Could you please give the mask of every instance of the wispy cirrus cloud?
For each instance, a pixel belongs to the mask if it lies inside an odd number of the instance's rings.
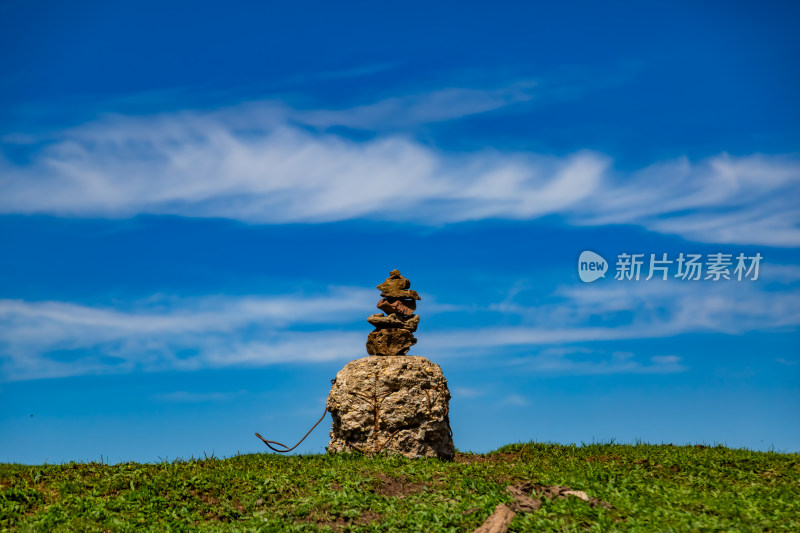
[[[666,374],[686,371],[688,367],[683,364],[681,356],[671,355],[659,355],[642,358],[631,352],[596,350],[571,346],[547,348],[530,356],[511,359],[508,364],[515,367],[517,371],[521,369],[530,372],[569,375],[645,374]]]
[[[680,235],[692,240],[706,242],[762,244],[776,246],[797,246],[800,242],[800,161],[796,154],[772,156],[757,154],[746,157],[736,157],[722,154],[693,165],[687,158],[655,164],[631,175],[612,178],[592,200],[602,205],[603,209],[586,209],[576,213],[572,218],[576,223],[591,225],[635,223],[657,232]]]
[[[250,223],[327,222],[354,219],[384,220],[439,225],[492,218],[526,220],[554,214],[575,225],[635,224],[657,232],[680,235],[696,241],[792,247],[800,243],[800,158],[797,154],[734,156],[722,154],[695,162],[684,159],[657,162],[637,171],[615,171],[611,156],[588,150],[560,156],[489,149],[457,153],[443,151],[412,138],[413,124],[454,119],[533,99],[536,89],[528,81],[502,88],[485,90],[454,88],[389,99],[349,109],[329,110],[292,109],[280,102],[259,102],[207,112],[184,111],[145,116],[110,116],[53,135],[44,143],[32,145],[25,161],[0,160],[0,213],[44,213],[58,216],[127,217],[141,213],[230,218]],[[325,129],[336,125],[377,130],[369,140],[354,140]],[[393,133],[380,124],[401,128]]]
[[[356,288],[348,290],[333,288],[324,294],[259,297],[151,298],[123,308],[95,307],[65,302],[29,302],[17,300],[0,300],[0,369],[7,380],[149,370],[184,370],[232,365],[267,364],[346,358],[363,350],[363,340],[359,334],[346,331],[343,327],[363,323],[363,311],[374,305],[373,291]],[[337,313],[320,314],[318,309],[337,308]],[[308,326],[321,329],[315,331],[297,331]]]
[[[5,331],[13,330],[15,335],[35,339],[43,322],[70,328],[72,336],[87,329],[105,329],[112,336],[121,331],[131,331],[146,335],[168,332],[194,333],[211,330],[226,332],[235,330],[256,321],[278,328],[306,324],[328,324],[345,323],[353,317],[362,314],[374,299],[373,292],[362,288],[346,288],[332,287],[327,293],[307,295],[294,294],[265,297],[249,296],[235,298],[213,295],[200,298],[174,298],[158,296],[128,305],[126,309],[92,307],[65,302],[28,302],[20,300],[1,300],[0,311],[8,319],[4,324]],[[317,311],[335,304],[337,313],[326,316]],[[29,319],[40,321],[36,329],[28,330],[22,326]]]
[[[215,296],[187,299],[153,298],[122,307],[97,307],[64,302],[31,302],[0,299],[0,372],[5,380],[158,370],[189,370],[230,366],[254,366],[354,359],[364,353],[364,339],[369,328],[364,321],[364,310],[374,306],[373,290],[333,288],[324,293],[250,297]],[[675,372],[684,368],[671,354],[660,354],[646,361],[625,354],[594,349],[584,358],[588,342],[664,338],[689,333],[736,335],[752,331],[790,331],[800,326],[800,294],[795,290],[770,292],[734,281],[725,285],[658,282],[644,283],[611,283],[600,286],[561,287],[548,301],[536,306],[525,306],[506,301],[479,309],[483,326],[433,330],[420,337],[416,353],[436,353],[438,358],[487,357],[507,348],[528,353],[513,361],[544,372],[578,374]],[[499,326],[516,315],[519,325]],[[318,309],[337,308],[337,313],[317,313]],[[436,305],[426,309],[426,315],[437,315]],[[457,310],[466,321],[470,311]]]
[[[583,152],[564,158],[487,152],[465,156],[447,156],[403,137],[389,137],[361,143],[326,134],[313,134],[284,124],[250,137],[240,135],[210,118],[172,116],[149,120],[116,118],[96,129],[87,127],[44,149],[35,163],[23,166],[0,162],[0,213],[47,213],[59,215],[124,217],[139,213],[172,214],[194,217],[225,217],[256,223],[321,222],[366,218],[438,224],[491,217],[528,218],[553,213],[591,194],[607,163],[605,157]]]
[[[188,403],[192,404],[199,403],[213,403],[230,401],[243,394],[247,391],[241,390],[234,392],[203,392],[175,391],[167,393],[161,393],[153,395],[153,399],[159,402],[170,403]]]
[[[317,127],[324,128],[335,126],[342,126],[373,131],[380,130],[406,128],[422,124],[445,121],[496,110],[518,103],[527,102],[535,98],[538,83],[531,81],[520,81],[505,87],[490,89],[450,88],[412,94],[400,97],[392,97],[369,104],[338,110],[328,110],[290,111],[287,115],[294,120]]]
[[[793,288],[776,292],[763,290],[756,286],[733,282],[727,284],[665,282],[619,282],[590,286],[567,286],[559,288],[547,302],[534,306],[522,305],[507,301],[489,305],[487,309],[508,316],[518,315],[522,323],[518,326],[490,327],[434,332],[425,337],[425,347],[452,356],[469,352],[479,354],[491,349],[504,347],[566,345],[576,346],[587,342],[662,338],[691,333],[708,333],[736,335],[754,331],[790,331],[800,326],[800,292]]]

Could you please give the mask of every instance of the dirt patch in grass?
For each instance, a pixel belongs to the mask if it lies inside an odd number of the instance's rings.
[[[487,463],[502,463],[504,462],[511,463],[520,461],[521,457],[521,452],[496,453],[488,455],[481,455],[457,453],[454,459],[456,463],[464,464]]]
[[[366,525],[381,520],[381,515],[373,511],[366,511],[361,513],[359,517],[355,522],[360,525]]]
[[[613,508],[609,503],[589,496],[583,491],[564,486],[539,484],[529,481],[523,481],[508,486],[506,490],[513,496],[514,502],[508,506],[502,503],[498,504],[493,514],[486,519],[483,524],[473,531],[473,533],[505,533],[517,513],[530,513],[538,511],[543,506],[543,499],[565,499],[569,497],[574,497],[589,503],[591,507],[595,508],[600,506],[606,509]]]
[[[330,527],[335,531],[341,531],[346,530],[353,525],[368,525],[381,519],[380,514],[370,510],[362,511],[358,517],[354,519],[344,516],[332,514],[329,509],[322,509],[312,517],[308,517],[303,519],[298,520],[298,522],[313,524],[317,526],[326,526]]]
[[[622,461],[622,457],[615,455],[604,455],[600,456],[587,457],[586,462],[601,462],[618,461]]]
[[[649,460],[645,458],[646,459],[635,460],[632,464],[640,465],[651,468],[658,469],[662,469],[666,468],[673,472],[679,472],[682,470],[678,466],[674,465],[669,467],[665,467],[661,464],[657,463],[653,465]]]
[[[373,491],[384,496],[403,498],[408,495],[420,492],[426,488],[428,484],[409,482],[405,476],[393,477],[380,473],[374,477],[374,482]]]
[[[454,462],[461,464],[468,464],[481,463],[486,462],[486,457],[479,455],[467,454],[457,453],[454,458]]]
[[[40,482],[36,485],[36,489],[45,496],[45,502],[49,503],[53,502],[57,500],[59,495],[57,491],[54,489],[45,485],[44,482]]]
[[[521,458],[522,452],[508,453],[499,453],[488,455],[487,458],[488,462],[512,463],[521,461],[522,457]]]
[[[201,510],[205,518],[214,521],[230,521],[238,515],[244,512],[244,507],[239,501],[231,500],[224,500],[205,491],[191,490],[190,494],[201,501],[206,505]]]
[[[217,497],[213,495],[206,491],[191,490],[190,493],[193,496],[199,499],[204,503],[211,506],[215,506],[220,504],[221,500]]]
[[[318,526],[329,526],[335,531],[340,531],[347,527],[351,523],[347,517],[333,515],[327,510],[323,510],[315,514],[315,517],[310,517],[297,520],[298,522],[314,524]]]
[[[550,485],[545,485],[528,481],[516,483],[507,487],[507,491],[512,494],[516,501],[516,508],[511,508],[516,511],[523,511],[528,512],[539,509],[542,503],[542,498],[551,499],[565,499],[572,497],[588,502],[591,507],[595,508],[599,506],[610,510],[613,507],[609,503],[590,496],[581,490],[575,490],[568,486]]]

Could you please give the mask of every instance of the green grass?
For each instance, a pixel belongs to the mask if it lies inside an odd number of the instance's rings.
[[[800,531],[800,455],[723,448],[607,444],[571,446],[532,443],[507,446],[487,455],[459,454],[455,462],[352,455],[283,456],[266,454],[148,464],[75,463],[39,466],[0,464],[0,528],[5,531],[181,531],[198,529],[216,531],[471,531],[485,520],[499,503],[513,501],[504,488],[512,482],[530,480],[543,484],[566,485],[612,504],[613,509],[594,508],[576,498],[546,500],[541,510],[516,516],[509,531]]]

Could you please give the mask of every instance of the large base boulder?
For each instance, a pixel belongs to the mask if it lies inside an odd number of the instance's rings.
[[[328,453],[355,451],[367,453],[385,452],[391,454],[400,454],[410,458],[433,457],[450,460],[455,453],[448,417],[450,393],[440,367],[422,356],[371,356],[349,362],[337,375],[327,401],[327,408],[333,419]]]

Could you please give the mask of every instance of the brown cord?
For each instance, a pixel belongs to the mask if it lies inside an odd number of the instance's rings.
[[[319,420],[310,429],[294,446],[290,447],[286,445],[276,441],[268,440],[264,438],[256,431],[255,436],[262,440],[270,449],[276,452],[281,453],[286,453],[291,451],[301,444],[308,436],[322,421],[325,417],[327,413],[327,408],[326,408]],[[273,444],[281,447],[285,449],[278,449],[272,446]]]
[[[327,414],[327,406],[321,417],[295,445],[291,447],[276,441],[268,440],[263,437],[256,431],[255,436],[261,440],[272,450],[279,453],[286,453],[291,451],[301,444],[316,427],[320,424]],[[272,446],[273,444],[279,446],[284,449],[278,449]],[[331,380],[331,385],[335,384],[336,379],[335,378]]]

